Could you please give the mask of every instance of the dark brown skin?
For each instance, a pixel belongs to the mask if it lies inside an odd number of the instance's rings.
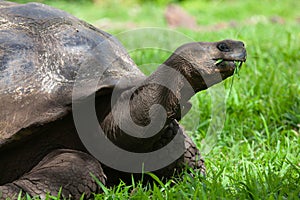
[[[122,99],[126,99],[133,92],[130,103],[131,109],[131,115],[135,123],[146,127],[150,122],[149,111],[152,106],[156,104],[162,105],[166,109],[167,117],[165,127],[173,120],[180,120],[180,114],[181,110],[179,102],[185,105],[190,98],[196,93],[209,87],[229,77],[233,74],[236,67],[234,61],[246,62],[246,51],[242,42],[229,40],[226,40],[214,43],[194,43],[186,44],[180,47],[151,75],[144,82],[141,87],[137,86],[129,91],[125,91],[118,102],[120,105],[120,109],[116,111],[122,117]],[[152,150],[153,144],[158,140],[152,137],[149,139],[140,139],[126,135],[119,128],[110,112],[101,124],[105,132],[112,141],[123,148],[131,151],[142,152],[146,152]],[[175,89],[175,94],[165,87],[158,84],[161,80],[168,81]],[[193,92],[185,90],[189,85],[193,88]],[[157,138],[161,137],[164,132],[164,130],[155,136]],[[219,59],[224,60],[220,63],[216,64]],[[126,120],[126,118],[119,117],[121,121]],[[174,69],[174,71],[170,71],[169,68]]]

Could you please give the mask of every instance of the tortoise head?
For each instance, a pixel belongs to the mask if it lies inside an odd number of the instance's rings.
[[[225,79],[233,74],[235,69],[240,66],[244,62],[246,61],[246,50],[243,42],[239,41],[229,40],[225,40],[217,42],[200,42],[190,43],[183,45],[176,50],[165,63],[167,65],[174,68],[184,75],[196,92],[197,91],[204,89]]]

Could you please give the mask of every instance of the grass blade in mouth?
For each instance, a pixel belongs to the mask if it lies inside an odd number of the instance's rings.
[[[216,59],[215,65],[216,65],[222,62],[224,60],[222,59],[218,59],[217,61]]]
[[[236,74],[239,78],[239,72],[243,62],[239,61],[234,61],[235,65],[235,68],[234,75]]]
[[[232,78],[232,82],[231,83],[229,92],[228,96],[232,95],[231,94],[231,93],[233,86],[234,81],[234,77],[237,75],[239,79],[239,72],[243,62],[241,61],[234,61],[235,65],[235,68],[234,73]]]

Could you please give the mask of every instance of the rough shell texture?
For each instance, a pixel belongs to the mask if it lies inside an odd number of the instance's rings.
[[[42,4],[32,3],[23,5],[0,1],[0,125],[0,148],[31,133],[30,127],[41,125],[62,117],[71,109],[73,86],[76,80],[77,87],[82,87],[83,95],[89,95],[96,91],[103,91],[102,88],[112,88],[124,76],[133,83],[144,78],[144,74],[141,73],[120,43],[112,36],[64,12]],[[90,81],[92,85],[96,79],[96,87],[86,87]],[[131,83],[125,87],[130,87]]]

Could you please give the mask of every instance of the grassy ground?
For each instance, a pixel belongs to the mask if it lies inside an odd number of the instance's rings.
[[[195,16],[202,31],[179,29],[180,33],[196,41],[214,41],[227,38],[243,40],[247,44],[248,58],[239,75],[234,77],[234,83],[231,90],[232,78],[207,91],[201,92],[192,99],[194,106],[191,112],[181,122],[199,147],[204,150],[207,168],[207,177],[203,178],[196,174],[194,179],[185,174],[181,180],[170,180],[166,185],[157,180],[157,184],[145,186],[135,182],[131,185],[121,185],[105,190],[104,194],[96,194],[94,199],[149,199],[207,199],[300,199],[300,99],[300,28],[299,1],[263,1],[253,0],[233,1],[184,1],[180,4],[188,11]],[[154,5],[150,3],[138,4],[133,1],[109,1],[95,5],[91,3],[70,3],[58,1],[44,1],[49,4],[67,11],[98,26],[106,26],[109,32],[117,35],[127,48],[131,48],[132,43],[123,39],[122,31],[139,27],[150,26],[167,27],[163,15],[165,4]],[[225,95],[221,96],[226,104],[226,114],[218,117],[224,119],[224,127],[219,131],[213,148],[208,151],[202,141],[206,138],[212,119],[214,108],[213,97],[214,91],[225,88]],[[163,62],[169,54],[168,52],[151,48],[130,51],[131,55],[137,64],[148,66],[143,68],[147,74],[155,69],[144,64]],[[166,38],[157,34],[157,41],[163,43]],[[143,43],[146,38],[136,38],[137,42]],[[214,31],[210,31],[210,27],[219,27]],[[229,24],[234,21],[235,27]]]

